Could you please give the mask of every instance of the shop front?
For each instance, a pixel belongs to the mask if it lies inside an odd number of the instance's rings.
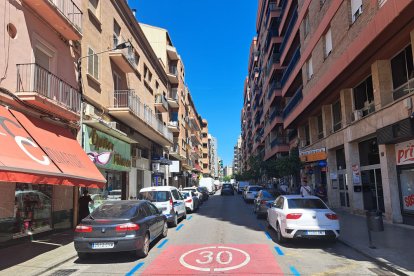
[[[400,143],[395,145],[396,159],[398,177],[400,196],[401,211],[403,219],[403,223],[411,225],[414,225],[414,139],[406,142]]]
[[[327,200],[327,157],[326,148],[320,148],[316,149],[304,151],[300,151],[299,154],[301,161],[305,163],[304,168],[302,171],[302,180],[306,180],[313,190],[314,194],[318,194],[323,199]]]
[[[129,173],[131,169],[131,145],[128,143],[87,125],[83,125],[84,137],[84,147],[86,153],[102,174],[107,181],[106,185],[99,189],[94,189],[88,190],[93,200],[96,197],[103,200],[95,201],[94,206],[91,206],[91,210],[100,205],[104,199],[118,200],[127,199],[128,195],[129,179]]]
[[[169,166],[172,165],[172,161],[164,157],[160,156],[155,156],[155,154],[152,158],[152,186],[162,186],[169,185],[168,177],[169,173]]]
[[[0,242],[59,228],[69,228],[73,226],[74,204],[73,206],[74,186],[85,187],[102,187],[106,181],[84,152],[72,133],[68,129],[40,119],[0,106],[0,143],[2,147],[0,154]]]

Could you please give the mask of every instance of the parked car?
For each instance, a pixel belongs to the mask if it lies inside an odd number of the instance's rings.
[[[228,183],[224,183],[222,186],[221,193],[222,196],[226,194],[234,195],[234,189],[232,184]]]
[[[243,197],[246,202],[253,202],[256,197],[257,193],[261,190],[263,189],[263,187],[254,185],[256,186],[247,186],[243,194]]]
[[[209,199],[210,194],[206,187],[197,187],[197,192],[198,190],[201,194],[202,192],[203,198],[204,202],[205,201]]]
[[[246,187],[250,185],[250,183],[245,181],[240,181],[237,186],[237,190],[239,194],[242,194],[245,188]]]
[[[110,200],[121,200],[122,194],[121,190],[111,190],[113,191],[109,191],[108,194],[107,199]]]
[[[158,237],[166,237],[168,232],[167,219],[153,204],[147,201],[107,201],[101,205],[88,216],[82,220],[75,230],[74,245],[80,259],[86,259],[91,253],[110,252],[134,251],[137,257],[146,257],[149,251],[150,243]]]
[[[269,190],[262,190],[257,193],[256,199],[255,197],[254,202],[254,213],[256,213],[257,217],[267,216],[267,209],[271,207],[276,197],[274,196],[273,191]]]
[[[192,187],[187,187],[182,190],[185,191],[190,191],[196,194],[199,200],[200,204],[204,201],[204,197],[202,192],[197,189],[198,188],[194,186]]]
[[[197,196],[194,192],[190,191],[182,191],[180,192],[184,199],[187,212],[193,212],[197,210],[199,206],[199,200]]]
[[[186,209],[184,200],[177,188],[172,186],[158,186],[154,187],[149,187],[141,189],[139,193],[138,198],[142,200],[147,200],[153,203],[167,218],[169,224],[174,227],[178,225],[178,219],[186,219]]]
[[[340,227],[338,217],[335,212],[329,209],[325,203],[319,198],[315,196],[307,196],[303,197],[299,195],[282,195],[277,198],[271,208],[268,209],[268,216],[267,220],[269,225],[276,230],[278,243],[283,243],[286,239],[303,238],[319,238],[330,239],[334,241],[339,237]]]

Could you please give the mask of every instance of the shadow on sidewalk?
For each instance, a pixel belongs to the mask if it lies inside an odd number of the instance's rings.
[[[16,244],[5,247],[0,249],[0,271],[8,268],[25,262],[31,259],[47,252],[68,244],[73,242],[73,230],[67,230],[67,231],[55,233],[47,235],[46,233],[36,236],[31,242],[28,236],[25,240],[20,241]]]

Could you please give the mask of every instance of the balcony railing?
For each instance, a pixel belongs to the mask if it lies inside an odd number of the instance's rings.
[[[179,93],[178,94],[178,89],[176,88],[172,88],[170,94],[170,99],[172,99],[178,101]]]
[[[270,123],[272,123],[274,119],[278,116],[282,116],[282,112],[284,112],[280,109],[274,109],[271,114],[269,118],[270,119]]]
[[[275,90],[280,90],[281,88],[281,83],[277,81],[273,81],[270,85],[268,90],[267,97],[269,99],[271,98]]]
[[[165,112],[166,111],[168,110],[168,104],[167,100],[163,94],[159,94],[155,95],[155,103],[156,107],[158,105],[162,105],[162,108],[160,110]]]
[[[269,59],[267,65],[266,72],[266,76],[268,76],[270,72],[273,65],[276,64],[280,63],[280,53],[278,52],[274,52]]]
[[[297,8],[295,8],[295,10],[289,22],[288,26],[284,35],[283,41],[282,42],[280,46],[280,53],[283,53],[288,41],[291,34],[293,28],[298,18]]]
[[[173,75],[177,75],[178,74],[177,71],[177,66],[174,66],[170,65],[169,68],[169,73]]]
[[[297,104],[301,101],[303,97],[302,92],[302,88],[299,88],[294,95],[289,101],[286,105],[286,106],[283,111],[283,117],[286,118],[293,110]]]
[[[278,137],[274,139],[271,143],[271,148],[272,148],[278,145],[283,145],[288,144],[289,140],[288,137],[282,136],[284,137]]]
[[[281,84],[283,87],[290,76],[292,72],[300,58],[300,47],[298,47],[293,55],[291,60],[285,70],[283,75],[281,79]]]
[[[414,92],[414,78],[413,78],[409,80],[408,81],[408,82],[399,87],[392,92],[394,101],[410,93]]]
[[[74,27],[80,32],[82,31],[82,12],[72,0],[47,0],[52,4],[66,17],[69,22],[71,22]]]
[[[130,47],[129,47],[122,49],[112,50],[118,52],[122,52],[122,53],[132,66],[134,67],[138,65],[138,58],[135,54],[132,46]],[[122,43],[127,42],[124,38],[118,37],[114,35],[113,38],[113,48],[115,49],[118,45]]]
[[[141,103],[139,97],[135,94],[134,90],[117,90],[113,92],[113,108],[128,108],[139,118],[145,122],[168,140],[172,142],[173,140],[173,135],[171,131],[154,115],[152,110],[148,106]]]
[[[17,64],[17,88],[16,92],[35,92],[47,98],[57,102],[60,105],[76,113],[80,113],[80,106],[81,96],[79,91],[58,77],[39,65],[34,63],[29,64]]]

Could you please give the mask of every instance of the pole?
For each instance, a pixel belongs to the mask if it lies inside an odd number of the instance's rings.
[[[369,244],[369,248],[373,249],[377,249],[376,248],[373,244],[372,239],[371,232],[368,227],[368,232]]]

